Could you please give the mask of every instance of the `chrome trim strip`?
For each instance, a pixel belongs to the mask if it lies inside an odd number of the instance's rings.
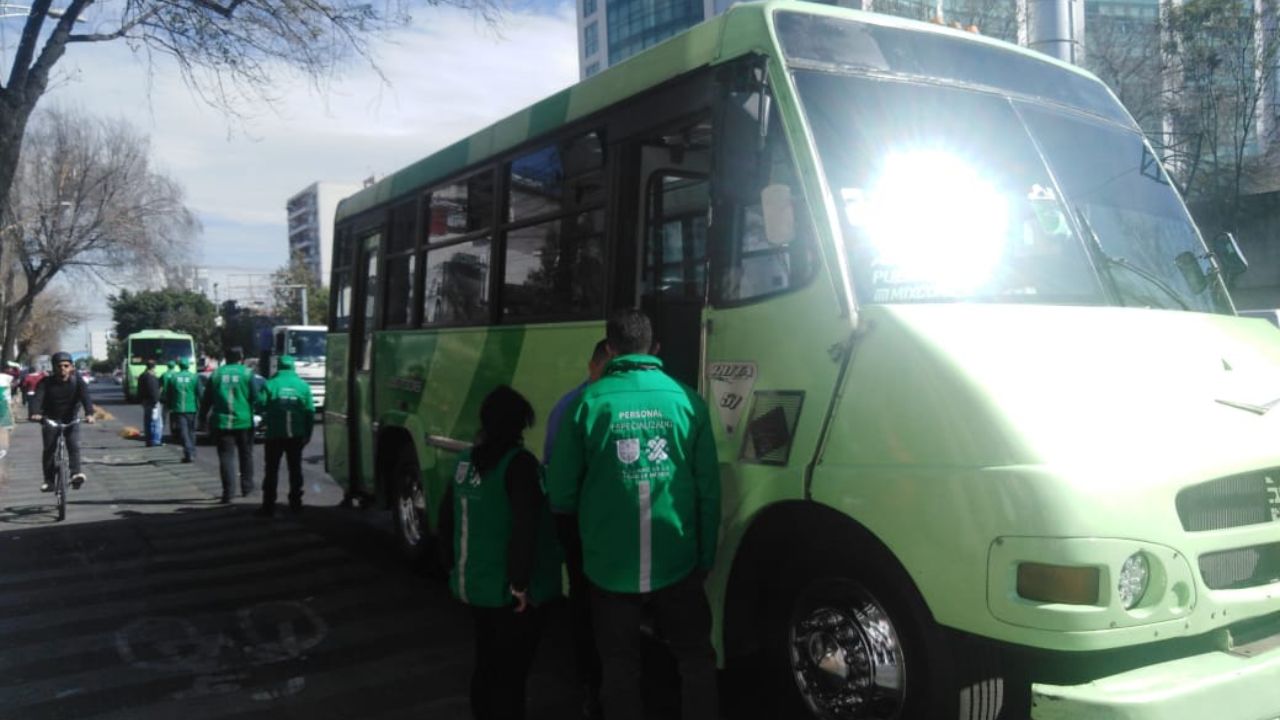
[[[324,413],[326,420],[331,417],[337,421],[344,422],[348,419],[348,415],[343,413],[334,412],[326,410]]]
[[[471,448],[472,443],[454,439],[446,436],[432,435],[427,435],[425,440],[428,445],[434,447],[454,452],[461,452]]]

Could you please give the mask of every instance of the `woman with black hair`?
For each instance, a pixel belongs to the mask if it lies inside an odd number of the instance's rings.
[[[452,563],[449,586],[454,596],[471,607],[475,626],[475,661],[470,690],[472,713],[477,720],[522,720],[525,716],[526,682],[542,628],[541,606],[560,595],[561,552],[556,544],[550,512],[542,487],[542,468],[536,457],[523,447],[523,432],[534,423],[534,411],[526,399],[513,389],[502,384],[485,396],[480,408],[481,429],[474,447],[462,453],[441,505],[440,532],[447,560]]]

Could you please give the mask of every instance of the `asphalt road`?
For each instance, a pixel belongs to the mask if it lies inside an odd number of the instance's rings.
[[[180,447],[149,448],[120,436],[124,425],[140,425],[141,409],[123,404],[117,385],[94,385],[95,399],[116,418],[81,428],[86,486],[71,494],[66,522],[55,522],[48,494],[39,493],[39,428],[23,422],[14,431],[9,455],[0,462],[0,720],[55,718],[131,719],[272,718],[427,718],[443,720],[469,717],[466,695],[471,659],[471,625],[465,609],[450,599],[443,581],[414,574],[400,559],[384,512],[337,509],[341,491],[324,475],[320,435],[306,450],[306,510],[301,516],[254,517],[258,494],[220,507],[216,453],[201,445],[195,464],[179,464]],[[531,718],[576,718],[578,688],[571,669],[563,610],[555,608],[529,684]],[[657,701],[651,717],[664,717]]]

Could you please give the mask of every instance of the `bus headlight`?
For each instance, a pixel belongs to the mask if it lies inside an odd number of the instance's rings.
[[[1140,551],[1131,555],[1125,560],[1118,576],[1117,589],[1120,601],[1125,610],[1130,610],[1141,601],[1147,590],[1151,574],[1149,562],[1145,554]]]

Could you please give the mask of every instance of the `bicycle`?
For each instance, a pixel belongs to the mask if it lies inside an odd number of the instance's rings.
[[[63,521],[66,516],[67,485],[69,481],[69,466],[65,443],[65,430],[82,422],[79,418],[67,423],[63,423],[46,418],[41,422],[49,427],[58,429],[55,457],[55,465],[54,492],[57,505],[57,521]]]

